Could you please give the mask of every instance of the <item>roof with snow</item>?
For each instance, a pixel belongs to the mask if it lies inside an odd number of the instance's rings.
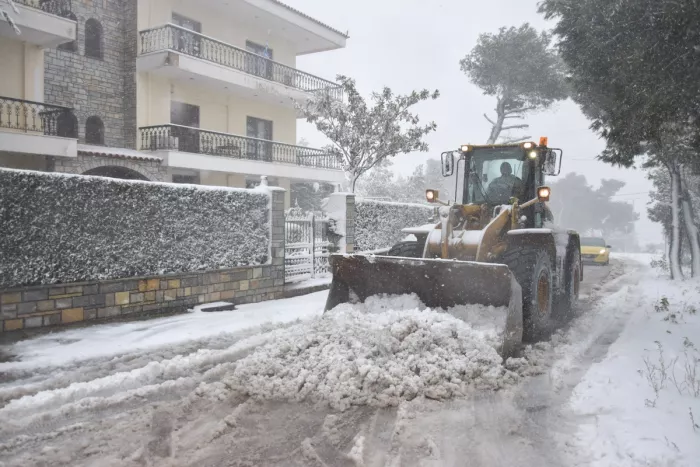
[[[349,35],[338,30],[304,13],[297,9],[278,0],[271,0],[272,2],[277,4],[291,11],[292,12],[312,21],[319,25],[332,31],[348,39]]]
[[[161,162],[162,158],[157,156],[149,155],[132,149],[107,147],[101,146],[82,144],[78,144],[78,153],[96,156],[110,157],[126,159]]]

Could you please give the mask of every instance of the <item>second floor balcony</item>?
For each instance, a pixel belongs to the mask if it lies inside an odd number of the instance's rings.
[[[140,127],[140,150],[145,151],[162,152],[165,163],[173,167],[243,173],[257,175],[275,175],[301,179],[321,180],[338,183],[344,181],[344,175],[336,158],[323,150],[249,137],[172,124]]]
[[[290,106],[304,102],[316,93],[330,93],[335,98],[342,100],[342,89],[338,84],[268,59],[262,56],[173,24],[161,26],[139,32],[140,51],[137,63],[138,71],[147,71],[213,88],[223,92],[237,93],[250,98],[259,99],[275,104]]]
[[[36,45],[45,48],[50,48],[76,40],[77,28],[76,18],[72,11],[72,5],[71,0],[15,0],[18,11],[16,15],[10,12],[20,31],[19,36],[5,19],[0,20],[0,36]]]
[[[15,153],[21,153],[65,157],[77,157],[77,120],[70,108],[10,97],[0,96],[0,151]]]

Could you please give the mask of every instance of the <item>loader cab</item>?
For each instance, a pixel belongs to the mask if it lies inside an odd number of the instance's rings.
[[[502,205],[509,204],[512,197],[518,198],[520,204],[537,197],[537,188],[546,185],[546,175],[558,175],[561,165],[561,150],[548,148],[546,138],[541,138],[539,146],[533,142],[507,145],[490,145],[482,146],[464,145],[457,151],[450,151],[442,154],[443,176],[449,176],[456,172],[458,181],[462,181],[462,188],[455,198],[454,203],[468,205],[487,205],[490,209]],[[533,206],[524,212],[527,219],[525,227],[541,227],[544,216]]]

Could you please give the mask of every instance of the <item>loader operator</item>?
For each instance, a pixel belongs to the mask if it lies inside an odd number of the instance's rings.
[[[511,197],[515,197],[522,198],[524,185],[521,179],[513,175],[513,169],[509,162],[503,162],[500,167],[501,176],[494,179],[490,184],[487,191],[487,197],[490,203],[497,205],[502,204],[507,204]]]

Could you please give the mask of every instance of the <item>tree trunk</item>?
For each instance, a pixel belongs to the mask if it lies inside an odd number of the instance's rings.
[[[688,190],[686,181],[679,175],[680,187],[682,196],[681,201],[681,207],[685,231],[691,251],[691,275],[694,277],[700,275],[700,235],[695,220],[691,198]]]
[[[505,109],[505,98],[500,98],[498,102],[496,110],[497,114],[497,118],[495,123],[492,127],[490,135],[487,141],[487,144],[495,144],[499,137],[502,130],[505,119],[506,114]]]
[[[681,267],[681,238],[680,231],[681,227],[680,210],[681,210],[680,203],[680,174],[677,162],[671,160],[667,165],[670,174],[671,190],[672,225],[671,238],[671,242],[669,259],[669,263],[671,278],[675,280],[684,278]]]

